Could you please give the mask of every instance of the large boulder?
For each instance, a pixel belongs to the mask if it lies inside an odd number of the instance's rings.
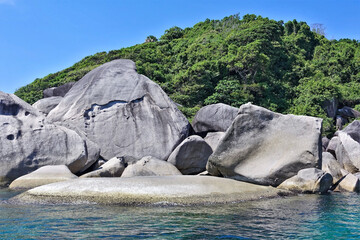
[[[98,144],[101,150],[101,156],[107,159],[120,155],[131,155],[139,159],[145,156],[150,155],[165,161],[172,151],[189,133],[190,125],[186,118],[177,108],[175,104],[158,85],[136,71],[135,63],[130,60],[115,60],[100,66],[87,74],[73,86],[56,108],[49,113],[47,120],[54,122],[65,122],[74,127],[79,129],[85,133],[89,139]]]
[[[193,127],[195,132],[201,134],[206,135],[207,132],[225,132],[231,124],[237,115],[239,109],[222,103],[217,103],[219,104],[214,104],[203,107],[197,112],[192,122]]]
[[[351,173],[355,173],[360,171],[360,144],[356,141],[348,134],[344,132],[340,131],[339,133],[338,131],[339,144],[338,144],[335,152],[336,154],[336,158],[345,170],[346,170]]]
[[[1,148],[0,155],[0,185],[3,185],[21,176],[29,173],[43,166],[50,165],[67,165],[72,172],[77,172],[83,167],[87,159],[87,155],[86,146],[83,140],[76,132],[63,127],[44,123],[44,116],[34,108],[14,95],[0,92],[0,144]]]
[[[322,155],[322,167],[321,169],[325,172],[331,174],[333,178],[333,184],[335,184],[344,176],[343,174],[342,167],[340,164],[334,157],[331,153],[327,152],[323,152]]]
[[[293,176],[301,169],[314,167],[321,168],[321,134],[322,120],[318,118],[304,116],[286,115],[279,114],[258,106],[249,103],[241,106],[238,115],[228,130],[213,154],[210,157],[207,166],[207,170],[211,175],[222,176],[239,180],[265,185],[278,186],[280,183]]]
[[[43,185],[52,183],[56,182],[65,181],[72,179],[79,178],[69,170],[67,166],[63,165],[57,165],[53,166],[45,166],[38,169],[26,175],[20,177],[16,179],[10,184],[9,189],[28,189]]]
[[[45,115],[46,115],[54,108],[59,104],[62,99],[62,97],[58,96],[53,96],[55,97],[50,97],[41,99],[34,103],[32,106],[38,110]]]
[[[128,165],[125,169],[121,177],[149,176],[163,176],[178,175],[182,175],[180,171],[174,166],[166,161],[160,160],[150,156],[147,156],[138,161]]]
[[[70,82],[68,83],[67,83],[58,87],[54,87],[50,88],[44,90],[43,93],[44,98],[52,97],[57,96],[64,97],[66,94],[72,87],[75,83],[76,82]]]
[[[319,169],[313,168],[309,168],[307,169],[303,169],[299,171],[297,175],[286,180],[277,187],[277,188],[291,191],[305,193],[317,193],[324,194],[329,190],[332,185],[333,179],[331,175]]]
[[[123,158],[119,157],[114,157],[102,165],[97,169],[95,170],[80,176],[80,177],[84,178],[99,177],[120,177],[122,174],[125,168],[125,164]]]
[[[192,135],[184,140],[180,145],[176,147],[169,157],[167,161],[172,164],[178,169],[180,170],[182,174],[197,174],[204,171],[206,168],[206,164],[209,157],[213,152],[210,146],[206,143],[204,139],[196,135]]]

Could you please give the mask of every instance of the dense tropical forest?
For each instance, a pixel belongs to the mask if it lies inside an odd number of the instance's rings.
[[[159,84],[174,101],[181,105],[180,109],[190,120],[201,106],[221,102],[237,107],[246,102],[250,102],[278,112],[315,116],[323,118],[325,132],[334,132],[334,120],[326,116],[323,106],[325,100],[338,99],[340,106],[345,105],[360,110],[360,41],[346,39],[336,40],[328,40],[323,33],[310,28],[306,22],[290,21],[286,23],[254,15],[233,15],[220,20],[206,20],[188,28],[171,27],[159,39],[150,35],[144,43],[122,49],[99,53],[86,57],[69,68],[36,80],[32,83],[17,90],[15,94],[31,104],[41,98],[44,89],[80,79],[88,72],[101,64],[119,58],[131,59],[136,62],[138,72],[145,75]]]

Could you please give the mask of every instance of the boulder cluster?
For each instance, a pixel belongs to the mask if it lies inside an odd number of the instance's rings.
[[[98,67],[90,72],[77,82],[45,90],[43,98],[31,106],[14,95],[0,92],[0,185],[5,186],[11,182],[10,188],[31,188],[45,184],[67,180],[111,177],[116,178],[128,178],[143,176],[208,175],[227,178],[258,185],[270,186],[297,192],[310,193],[325,193],[330,190],[345,191],[359,191],[360,147],[360,121],[354,121],[342,131],[338,131],[331,140],[321,138],[322,119],[311,117],[279,114],[250,103],[242,105],[239,109],[223,104],[214,104],[200,108],[191,125],[174,103],[158,85],[146,77],[137,73],[135,63],[129,60],[115,60]]]

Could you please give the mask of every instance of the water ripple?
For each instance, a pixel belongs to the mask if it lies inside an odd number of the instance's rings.
[[[359,194],[333,194],[324,196],[312,195],[305,195],[296,197],[275,199],[229,205],[201,206],[186,207],[182,206],[163,206],[131,207],[88,205],[18,205],[10,204],[5,200],[14,195],[14,193],[0,190],[0,239],[84,239],[89,238],[116,239],[265,239],[351,239],[360,237],[360,209]]]

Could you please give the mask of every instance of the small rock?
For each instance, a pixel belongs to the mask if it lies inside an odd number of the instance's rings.
[[[160,160],[150,156],[147,156],[134,163],[128,165],[125,169],[121,177],[125,177],[146,176],[163,176],[178,175],[182,175],[181,173],[176,167],[169,163],[165,161]]]
[[[178,169],[179,169],[182,174],[198,174],[206,169],[206,164],[210,155],[212,154],[212,149],[200,136],[194,135],[187,138],[178,146],[174,150],[169,157],[167,161],[172,164]]]
[[[353,174],[349,173],[340,181],[338,185],[334,191],[338,191],[355,192],[360,192],[360,185],[359,178],[357,177]]]
[[[332,138],[331,139],[326,149],[326,153],[327,152],[331,153],[334,157],[336,157],[336,153],[335,152],[337,147],[340,142],[339,138],[337,137],[339,136],[335,136]]]
[[[223,136],[225,135],[225,132],[209,132],[204,139],[207,144],[211,147],[214,152],[215,150]]]
[[[333,179],[333,184],[335,184],[337,182],[344,176],[341,170],[342,168],[340,164],[334,157],[331,153],[327,152],[323,152],[322,155],[322,170],[332,175]]]
[[[124,171],[125,167],[125,164],[123,158],[119,157],[115,157],[106,162],[100,167],[96,170],[85,174],[79,177],[83,178],[100,177],[120,177]]]
[[[344,169],[351,173],[354,173],[359,172],[360,166],[360,144],[354,140],[351,136],[344,132],[339,131],[338,134],[339,140],[339,144],[338,144],[335,152],[336,154],[336,158],[341,165]]]
[[[309,168],[307,169],[303,169],[299,171],[297,175],[285,181],[278,186],[279,189],[289,190],[291,191],[305,193],[317,193],[324,194],[329,190],[332,185],[333,179],[331,175],[319,169],[313,168]]]
[[[239,109],[222,103],[217,103],[219,104],[214,104],[203,107],[197,112],[192,122],[193,127],[195,132],[201,134],[206,135],[207,132],[225,132],[231,124],[237,115]]]
[[[52,183],[56,182],[65,181],[78,178],[76,175],[72,174],[70,170],[64,165],[52,165],[48,166],[44,166],[26,175],[20,177],[15,180],[10,184],[9,189],[28,189],[43,185]]]

